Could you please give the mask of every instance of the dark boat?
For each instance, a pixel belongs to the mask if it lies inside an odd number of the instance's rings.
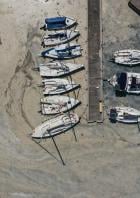
[[[45,23],[43,27],[39,28],[41,29],[46,30],[58,30],[70,28],[76,24],[76,20],[72,18],[68,17],[54,17],[50,18],[46,18],[45,20]]]

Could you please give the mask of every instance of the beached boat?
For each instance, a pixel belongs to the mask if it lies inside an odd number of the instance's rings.
[[[39,67],[40,74],[42,77],[46,77],[50,78],[55,77],[60,77],[68,75],[78,71],[84,69],[84,65],[80,64],[67,63],[61,62],[50,62],[46,64],[40,64]]]
[[[117,121],[120,122],[130,124],[134,124],[140,122],[140,111],[130,107],[114,107],[110,109],[109,115],[109,119],[112,123],[116,123]]]
[[[140,94],[140,73],[124,72],[118,72],[118,73],[114,75],[111,79],[109,79],[110,84],[114,86],[116,91],[123,92],[125,92],[129,94]]]
[[[129,7],[133,9],[139,16],[140,14],[140,1],[138,0],[131,0],[131,2],[130,0],[128,4],[129,6]]]
[[[41,113],[44,115],[51,115],[58,114],[60,113],[69,111],[74,108],[81,104],[81,102],[80,101],[70,97],[66,96],[47,96],[49,97],[45,97],[41,99]]]
[[[67,31],[62,30],[64,31],[55,32],[43,37],[43,40],[41,44],[44,48],[45,47],[57,45],[63,44],[69,42],[74,39],[80,35],[79,31],[74,30],[76,31],[66,30]]]
[[[113,60],[115,63],[124,65],[131,66],[139,65],[140,63],[140,50],[135,50],[130,49],[126,50],[120,50],[115,52],[113,56]]]
[[[75,25],[76,25],[76,20],[72,18],[68,17],[53,17],[51,18],[47,18],[45,19],[45,23],[43,27],[39,28],[44,30],[46,31],[47,30],[58,30],[70,28]]]
[[[72,128],[80,122],[80,120],[76,113],[71,113],[68,115],[64,114],[56,117],[56,118],[51,119],[43,123],[34,129],[32,136],[32,138],[38,139],[49,138],[50,138],[65,132]]]
[[[76,82],[65,79],[62,79],[58,78],[60,79],[44,79],[42,80],[43,86],[43,94],[46,95],[56,95],[63,94],[76,89],[80,87],[80,85],[75,83]]]
[[[45,58],[45,57],[49,58],[62,60],[65,59],[69,59],[76,58],[82,55],[81,52],[82,50],[79,44],[75,44],[71,43],[69,44],[63,44],[54,48],[50,48],[42,52],[41,52],[40,56]]]

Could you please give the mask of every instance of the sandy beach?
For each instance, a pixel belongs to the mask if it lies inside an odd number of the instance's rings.
[[[95,123],[87,126],[87,71],[88,67],[87,62],[88,57],[87,50],[87,1],[83,0],[20,0],[1,0],[0,5],[0,93],[0,180],[0,198],[21,198],[25,197],[30,198],[98,198],[140,198],[140,192],[139,188],[140,180],[140,176],[139,172],[140,162],[139,158],[140,150],[140,134],[137,126],[133,125],[129,126],[118,123],[114,125],[110,124],[105,113],[104,124],[99,124]],[[32,70],[36,65],[44,60],[36,56],[41,50],[40,44],[43,33],[40,29],[44,22],[45,17],[57,16],[58,14],[63,15],[70,16],[78,20],[78,24],[77,29],[80,31],[81,35],[77,42],[83,47],[82,57],[71,61],[77,63],[83,63],[85,66],[85,70],[73,75],[73,79],[82,86],[79,95],[79,99],[83,104],[76,109],[77,114],[82,117],[81,124],[76,127],[78,142],[74,142],[74,135],[70,132],[55,138],[65,161],[66,166],[63,166],[57,155],[57,153],[51,140],[41,141],[46,150],[44,150],[32,141],[30,135],[35,127],[48,117],[41,116],[38,112],[40,109],[40,98],[42,95],[42,89],[36,85],[41,84],[41,79],[38,72]],[[103,37],[103,56],[104,78],[107,78],[118,70],[131,70],[128,68],[120,67],[108,61],[113,51],[123,47],[128,48],[139,48],[139,16],[132,11],[128,6],[128,0],[120,1],[111,0],[109,5],[108,0],[104,0],[102,7]],[[104,84],[104,93],[105,111],[108,106],[118,104],[127,104],[139,109],[139,104],[140,100],[138,96],[128,96],[125,98],[116,98],[112,88],[109,84]],[[133,71],[140,71],[139,67],[135,67]]]

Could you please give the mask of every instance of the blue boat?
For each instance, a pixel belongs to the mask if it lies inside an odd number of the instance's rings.
[[[71,44],[67,45],[69,44],[64,44],[54,48],[51,48],[42,52],[41,55],[41,56],[45,58],[45,57],[55,59],[62,60],[66,59],[70,59],[78,57],[82,55],[81,52],[82,49],[81,49],[80,45],[76,44],[69,43]]]
[[[75,25],[76,24],[76,20],[72,19],[74,18],[66,17],[53,17],[51,18],[47,18],[45,19],[45,23],[43,27],[39,28],[45,30],[57,30],[66,29],[71,27]]]

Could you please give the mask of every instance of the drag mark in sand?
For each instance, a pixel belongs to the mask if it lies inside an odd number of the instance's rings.
[[[33,79],[30,73],[29,72],[30,66],[33,62],[32,57],[30,50],[28,50],[21,66],[17,65],[15,71],[8,84],[8,86],[5,91],[6,105],[6,111],[12,119],[13,119],[20,115],[28,125],[30,128],[34,128],[33,127],[27,117],[25,111],[24,113],[23,103],[25,92],[27,87],[29,87],[32,85],[32,81]]]
[[[5,91],[5,108],[8,115],[9,115],[12,122],[15,127],[22,125],[22,127],[25,122],[32,130],[34,128],[31,123],[24,109],[24,97],[26,93],[27,88],[30,87],[32,88],[32,84],[33,78],[31,74],[32,72],[31,67],[33,66],[34,62],[32,54],[32,44],[35,37],[38,38],[40,38],[40,34],[38,32],[39,26],[39,22],[33,27],[29,26],[27,36],[27,41],[25,44],[26,50],[27,48],[25,56],[22,63],[20,59],[16,67],[13,75],[9,81],[8,85]]]
[[[0,45],[2,45],[2,40],[0,36]]]

